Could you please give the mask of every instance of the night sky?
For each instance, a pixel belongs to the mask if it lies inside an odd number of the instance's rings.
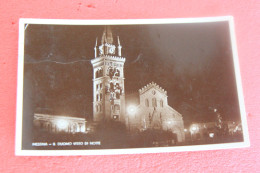
[[[142,25],[123,25],[111,26],[115,42],[118,35],[122,46],[122,56],[126,58],[125,69],[125,84],[126,94],[136,92],[145,85],[153,81],[165,89],[168,93],[168,104],[183,115],[185,125],[189,125],[192,122],[201,122],[214,121],[216,118],[215,108],[221,114],[224,120],[240,121],[240,116],[234,74],[232,55],[230,44],[228,22],[216,22],[214,23],[180,24]],[[25,31],[24,80],[24,109],[23,116],[31,119],[34,113],[46,113],[91,118],[92,114],[93,89],[92,82],[92,67],[90,60],[94,58],[94,47],[97,36],[99,44],[105,26],[97,26],[47,25],[43,25],[29,24]]]

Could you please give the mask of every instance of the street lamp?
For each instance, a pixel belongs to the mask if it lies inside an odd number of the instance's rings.
[[[209,133],[209,137],[212,138],[214,137],[214,133]]]
[[[197,131],[198,127],[197,129],[197,126],[194,126],[190,129],[194,132]]]
[[[194,136],[199,130],[199,129],[198,125],[194,124],[190,127],[191,137],[191,139],[194,140]]]
[[[130,131],[130,116],[132,116],[136,114],[137,110],[136,106],[132,105],[130,105],[127,109],[128,114],[127,118],[128,116],[128,125]]]
[[[135,115],[136,111],[136,106],[130,105],[132,106],[129,106],[127,110],[128,114],[133,115]]]
[[[66,131],[66,129],[67,129],[69,124],[68,121],[67,121],[63,119],[59,119],[57,122],[57,124],[56,124],[58,129],[60,130],[58,131]]]

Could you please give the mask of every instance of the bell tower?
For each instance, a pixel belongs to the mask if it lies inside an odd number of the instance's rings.
[[[96,43],[94,49],[95,53],[94,54],[95,58],[91,60],[93,68],[93,120],[96,121],[108,120],[112,119],[112,120],[124,122],[125,120],[125,99],[124,76],[124,68],[125,58],[121,57],[121,51],[122,47],[120,43],[119,37],[118,35],[115,42],[114,40],[110,26],[105,26],[104,32],[100,41],[100,45],[98,45],[98,38],[96,39]]]

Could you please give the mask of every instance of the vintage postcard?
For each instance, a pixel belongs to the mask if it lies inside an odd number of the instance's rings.
[[[16,148],[16,155],[92,155],[146,153],[207,150],[245,147],[249,146],[249,140],[236,45],[233,18],[229,17],[212,17],[206,18],[130,20],[65,20],[43,19],[20,19],[19,32],[19,49],[17,103]]]

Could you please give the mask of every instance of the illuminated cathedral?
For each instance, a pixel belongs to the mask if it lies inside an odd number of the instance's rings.
[[[145,86],[134,95],[125,95],[124,76],[124,65],[126,58],[122,57],[122,45],[121,47],[119,36],[114,40],[110,26],[106,26],[101,39],[100,40],[96,39],[96,43],[94,48],[95,58],[91,60],[93,67],[93,120],[97,122],[105,120],[110,120],[119,121],[125,123],[130,131],[140,131],[148,129],[159,129],[173,132],[176,136],[178,142],[182,142],[185,140],[183,119],[181,114],[168,105],[167,92],[158,85],[153,82]]]
[[[125,91],[124,80],[125,80],[124,73],[124,65],[126,58],[122,57],[122,45],[121,47],[119,36],[114,40],[110,26],[106,26],[100,40],[96,39],[96,43],[94,47],[94,57],[91,61],[93,68],[93,118],[94,124],[109,120],[118,121],[124,123],[131,133],[139,132],[150,129],[169,131],[173,132],[176,136],[176,140],[182,143],[185,139],[183,119],[181,114],[168,105],[168,99],[167,92],[154,82],[149,83],[134,94],[125,95]],[[85,118],[34,113],[34,125],[39,128],[52,132],[83,133],[87,131]]]

